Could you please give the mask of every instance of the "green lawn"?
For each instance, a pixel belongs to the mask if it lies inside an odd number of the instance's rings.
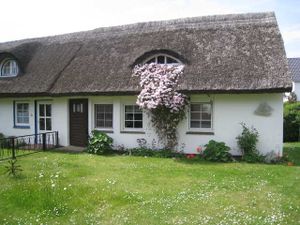
[[[300,224],[300,167],[296,166],[235,163],[190,163],[184,160],[180,160],[121,156],[113,156],[107,157],[84,154],[38,153],[19,158],[19,163],[24,171],[20,177],[16,179],[3,175],[5,162],[0,162],[0,224],[148,224],[261,224]]]

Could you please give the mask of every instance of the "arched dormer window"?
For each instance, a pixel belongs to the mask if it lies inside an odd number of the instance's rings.
[[[19,69],[17,61],[13,59],[5,59],[0,65],[0,77],[8,77],[17,76],[19,72]]]
[[[173,57],[166,54],[156,54],[158,55],[153,55],[145,60],[144,63],[151,64],[149,63],[166,64],[182,64],[182,62],[181,62],[177,59]]]

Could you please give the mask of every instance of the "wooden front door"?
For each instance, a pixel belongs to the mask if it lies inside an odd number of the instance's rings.
[[[80,146],[84,147],[87,146],[88,136],[88,99],[70,99],[69,109],[70,115],[70,145],[76,146]]]

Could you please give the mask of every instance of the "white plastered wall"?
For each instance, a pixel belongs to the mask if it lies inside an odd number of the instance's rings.
[[[283,121],[283,107],[282,94],[278,93],[276,94],[236,94],[196,95],[191,96],[191,102],[206,102],[212,100],[213,104],[213,134],[188,134],[188,117],[181,123],[178,130],[179,136],[179,150],[183,150],[188,153],[195,153],[197,146],[202,146],[212,139],[219,141],[224,141],[227,145],[231,147],[233,154],[240,154],[236,142],[236,137],[241,133],[242,129],[240,123],[243,122],[250,126],[254,126],[259,132],[259,139],[258,148],[263,154],[272,151],[282,153]],[[0,99],[0,132],[8,136],[12,135],[16,136],[30,134],[34,134],[34,101],[40,102],[48,100],[52,102],[52,125],[53,131],[59,131],[60,145],[69,145],[69,114],[68,107],[69,97],[58,97],[56,98],[24,98],[14,99],[10,98]],[[99,96],[81,97],[77,96],[72,98],[89,98],[89,133],[94,129],[94,104],[109,103],[113,104],[113,120],[113,133],[108,133],[114,140],[114,145],[122,145],[127,148],[138,147],[137,139],[141,138],[145,138],[148,144],[152,145],[153,139],[157,142],[157,136],[146,113],[144,113],[144,133],[124,133],[122,127],[122,113],[124,104],[134,104],[136,101],[136,96]],[[30,104],[30,129],[17,129],[13,127],[13,100],[27,100]],[[269,117],[256,115],[254,112],[261,103],[266,103],[274,109]]]

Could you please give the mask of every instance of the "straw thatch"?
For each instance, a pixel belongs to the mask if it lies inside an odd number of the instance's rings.
[[[137,93],[140,89],[137,78],[132,78],[132,67],[138,63],[142,63],[145,58],[152,54],[160,52],[167,53],[180,59],[186,66],[180,87],[182,91],[198,93],[259,92],[282,92],[291,90],[291,80],[282,39],[274,13],[254,13],[246,14],[189,18],[167,21],[151,22],[97,29],[90,31],[4,43],[0,43],[0,54],[13,54],[19,62],[23,73],[14,78],[0,78],[0,96],[35,95],[82,95],[107,94],[116,95]]]
[[[288,62],[290,71],[292,76],[292,80],[295,82],[300,82],[300,58],[288,58]]]

